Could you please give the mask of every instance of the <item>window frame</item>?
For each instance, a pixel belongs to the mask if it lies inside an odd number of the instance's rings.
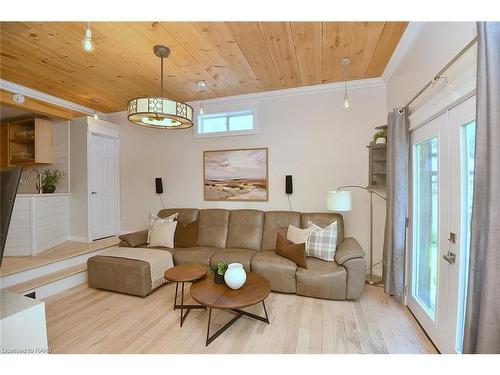
[[[255,104],[242,108],[227,108],[226,110],[222,110],[222,108],[210,108],[208,105],[203,116],[197,114],[193,133],[195,138],[203,138],[226,137],[230,136],[253,135],[258,134],[257,106]],[[200,133],[200,129],[202,126],[202,117],[225,117],[225,122],[226,130],[220,132]],[[253,121],[253,128],[246,130],[229,130],[229,121],[231,117],[237,117],[245,115],[252,115]]]

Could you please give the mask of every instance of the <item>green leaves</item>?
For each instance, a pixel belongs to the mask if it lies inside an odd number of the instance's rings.
[[[51,170],[52,169],[47,169],[42,172],[42,186],[54,186],[63,178],[66,173],[57,169]]]
[[[220,262],[216,264],[210,266],[210,271],[214,273],[216,272],[220,275],[224,275],[228,267],[228,266],[226,263]]]

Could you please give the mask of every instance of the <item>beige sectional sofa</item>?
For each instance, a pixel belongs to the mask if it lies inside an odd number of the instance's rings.
[[[245,209],[232,210],[220,209],[198,209],[183,208],[161,210],[157,215],[164,218],[178,211],[178,221],[185,225],[198,219],[197,246],[189,248],[160,249],[172,253],[174,264],[194,263],[213,264],[219,262],[241,262],[245,269],[257,273],[269,280],[274,291],[327,299],[342,300],[354,300],[359,298],[362,292],[365,278],[365,268],[364,253],[359,244],[354,238],[344,238],[343,218],[340,214],[330,213],[305,213],[285,211],[264,211]],[[307,257],[307,269],[299,267],[293,262],[275,253],[276,236],[278,232],[286,236],[288,225],[306,228],[309,221],[323,227],[337,220],[338,234],[338,243],[334,262],[328,262],[315,258]],[[152,292],[150,276],[148,270],[149,264],[136,260],[95,256],[88,260],[89,284],[93,287],[144,296]],[[121,241],[120,246],[133,247],[146,247],[147,230],[120,236]]]

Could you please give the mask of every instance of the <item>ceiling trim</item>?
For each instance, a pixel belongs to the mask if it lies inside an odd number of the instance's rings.
[[[381,77],[385,84],[390,80],[403,59],[419,34],[425,23],[426,22],[409,22],[409,23],[406,29],[398,43],[388,63],[387,64]]]
[[[224,104],[232,104],[244,102],[253,102],[264,99],[279,98],[302,95],[315,94],[340,91],[344,91],[344,82],[336,82],[334,83],[326,83],[319,85],[308,86],[268,91],[259,92],[248,94],[225,96],[220,98],[208,99],[203,99],[203,105]],[[381,77],[376,78],[371,78],[348,81],[348,90],[352,90],[377,87],[384,87],[386,86]],[[127,111],[120,111],[116,112],[111,112],[106,114],[109,121],[116,119],[121,119],[123,115]],[[187,102],[195,111],[199,108],[200,100],[192,100]]]
[[[271,98],[279,98],[303,95],[343,91],[344,89],[344,82],[333,83],[316,85],[268,91],[230,96],[203,100],[203,105],[224,104],[231,104],[254,101]],[[375,78],[348,81],[348,90],[368,88],[383,87],[386,86],[383,80],[379,77]],[[107,119],[111,121],[115,118],[120,118],[127,111],[119,111],[117,112],[107,113]],[[196,110],[199,108],[200,99],[186,102]]]
[[[252,101],[269,98],[278,98],[310,94],[315,94],[339,91],[344,91],[344,81],[332,83],[315,85],[291,88],[260,92],[223,97],[203,100],[203,104],[229,103],[231,102]],[[355,89],[385,86],[385,82],[379,77],[375,78],[348,81],[348,90]],[[194,100],[187,102],[193,106],[197,106],[200,100]]]
[[[99,117],[105,118],[106,114],[94,110],[94,109],[77,104],[39,91],[2,79],[0,79],[0,88],[4,90],[9,92],[21,94],[28,97],[74,111],[75,112],[79,112],[83,114],[91,115],[93,116],[96,112]]]
[[[10,107],[15,108],[35,114],[67,120],[70,120],[74,118],[84,116],[84,113],[78,112],[61,107],[26,96],[24,102],[21,104],[16,103],[13,98],[14,93],[0,88],[0,104]]]

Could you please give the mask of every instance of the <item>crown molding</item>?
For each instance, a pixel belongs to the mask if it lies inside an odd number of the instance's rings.
[[[229,103],[247,101],[257,101],[262,99],[275,98],[279,98],[302,95],[323,93],[340,91],[344,91],[344,81],[332,83],[315,85],[294,88],[282,89],[246,94],[237,95],[203,100],[203,104],[207,104]],[[350,90],[364,88],[368,88],[385,86],[385,82],[380,77],[374,78],[348,81],[348,89]],[[200,100],[194,100],[187,103],[191,105],[197,105]]]
[[[388,63],[385,68],[381,78],[385,84],[390,80],[403,59],[419,34],[426,22],[410,22],[407,27]]]
[[[6,80],[0,79],[0,88],[13,93],[17,93],[41,101],[55,105],[64,108],[92,116],[97,113],[100,118],[105,118],[107,117],[105,113],[99,112],[91,108],[80,105],[57,97],[32,89],[12,82]]]
[[[303,95],[344,91],[344,81],[334,83],[315,85],[295,88],[283,89],[254,93],[231,96],[209,99],[203,99],[203,105],[211,106],[214,105],[237,105],[240,103],[257,102],[260,100],[272,98],[279,98]],[[386,87],[384,81],[380,77],[367,79],[348,81],[348,90],[379,87]],[[109,120],[123,118],[124,113],[126,117],[126,111],[121,111],[106,114]],[[199,100],[186,102],[195,109],[199,107]]]

